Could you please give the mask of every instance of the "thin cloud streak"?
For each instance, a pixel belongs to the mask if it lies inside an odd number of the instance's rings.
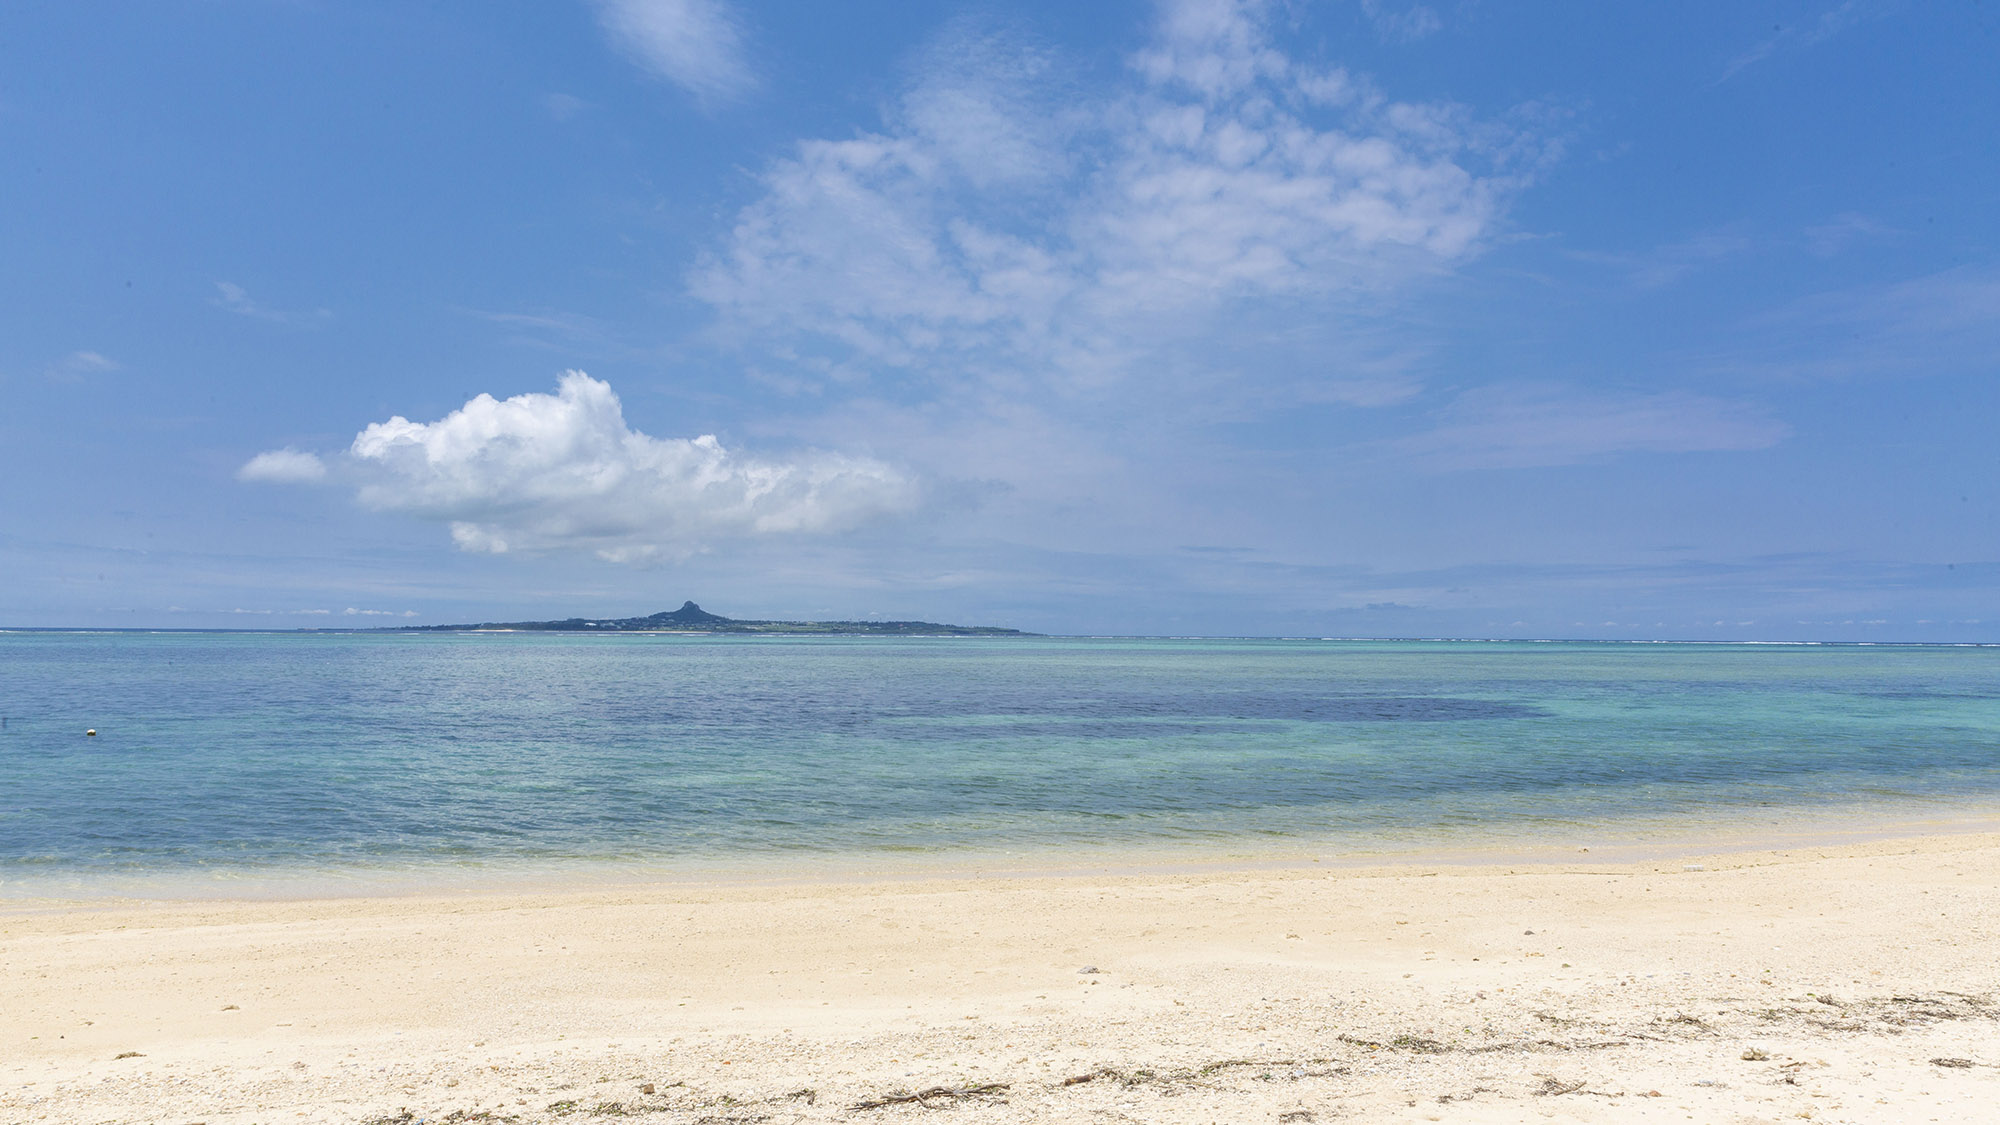
[[[116,372],[124,368],[121,363],[95,350],[81,349],[69,354],[46,369],[45,374],[51,380],[64,383],[81,383],[89,376]]]
[[[333,318],[332,310],[321,308],[306,313],[275,309],[253,299],[244,287],[228,281],[216,281],[217,296],[209,302],[216,307],[240,316],[279,324],[296,325],[310,325],[322,323]]]

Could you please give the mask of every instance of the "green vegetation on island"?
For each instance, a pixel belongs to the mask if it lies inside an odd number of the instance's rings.
[[[920,621],[785,621],[733,619],[703,611],[695,602],[687,601],[677,610],[658,612],[647,616],[618,618],[576,618],[542,621],[413,626],[405,626],[386,631],[417,632],[526,631],[606,633],[625,632],[683,632],[719,634],[906,635],[911,636],[1030,636],[1016,629],[986,626],[963,626]]]

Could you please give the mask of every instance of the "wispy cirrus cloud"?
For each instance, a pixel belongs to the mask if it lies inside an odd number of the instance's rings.
[[[600,22],[613,42],[651,72],[679,86],[707,105],[739,98],[756,86],[756,79],[744,56],[743,31],[738,14],[723,0],[593,0]]]
[[[1729,61],[1716,83],[1726,82],[1745,69],[1770,57],[1787,51],[1809,48],[1834,37],[1850,28],[1882,13],[1885,7],[1881,0],[1844,0],[1821,13],[1820,18],[1792,27],[1780,27],[1769,36]]]
[[[1228,353],[1244,342],[1230,313],[1249,302],[1315,304],[1337,322],[1400,285],[1462,263],[1498,234],[1506,200],[1531,178],[1550,145],[1532,130],[1480,120],[1452,104],[1395,102],[1347,71],[1299,62],[1271,45],[1260,4],[1185,0],[1164,5],[1152,43],[1130,60],[1124,82],[1112,94],[1081,98],[1065,87],[1061,58],[1008,34],[963,26],[936,49],[877,130],[838,140],[807,140],[761,173],[762,196],[742,208],[728,237],[692,271],[690,286],[740,338],[779,341],[794,368],[836,380],[915,375],[928,381],[1092,386],[1143,370],[1158,376],[1161,356],[1198,346]]]
[[[367,426],[332,463],[311,453],[287,449],[259,453],[238,472],[245,481],[277,483],[347,482],[365,507],[445,523],[459,548],[479,552],[586,550],[619,563],[687,556],[723,539],[839,532],[909,510],[917,502],[917,482],[884,462],[864,457],[808,450],[785,458],[752,458],[727,450],[712,436],[664,440],[630,429],[610,385],[573,370],[562,377],[556,394],[531,393],[499,401],[483,393],[436,422],[414,422],[399,416]]]
[[[582,344],[602,344],[610,338],[609,326],[597,317],[560,310],[547,310],[532,312],[500,311],[468,308],[461,310],[464,314],[509,330],[520,340],[530,341],[545,347],[569,349]]]
[[[384,617],[413,618],[421,615],[415,610],[400,611],[377,609],[366,609],[351,606],[339,611],[322,608],[306,609],[281,609],[236,607],[224,610],[208,609],[195,609],[175,605],[165,607],[165,612],[183,614],[246,616],[288,616],[327,617],[337,613],[349,617]]]
[[[1753,240],[1741,230],[1724,228],[1700,232],[1690,237],[1633,253],[1610,253],[1598,251],[1571,251],[1571,257],[1608,267],[1624,275],[1632,286],[1641,289],[1660,289],[1677,283],[1701,271],[1742,255],[1753,248]]]
[[[1709,365],[1718,372],[1784,378],[1863,378],[1990,371],[2000,360],[2000,272],[1964,267],[1885,284],[1862,286],[1811,295],[1749,321],[1742,344]]]
[[[1440,414],[1433,428],[1389,443],[1389,448],[1397,455],[1433,471],[1570,465],[1630,452],[1677,453],[1757,450],[1773,446],[1788,436],[1791,428],[1754,405],[1678,391],[1648,394],[1616,394],[1543,384],[1504,384],[1474,389],[1459,395]]]
[[[1395,43],[1411,43],[1428,37],[1443,29],[1445,23],[1432,7],[1421,3],[1404,3],[1397,0],[1361,0],[1360,5],[1363,13],[1384,40]]]
[[[1808,227],[1803,231],[1806,248],[1817,257],[1832,257],[1858,243],[1879,243],[1896,241],[1907,233],[1862,214],[1854,212],[1842,212],[1826,222]]]
[[[48,367],[45,371],[46,376],[54,381],[72,383],[81,382],[90,376],[120,371],[123,365],[98,351],[87,349],[81,349],[70,353]]]
[[[542,97],[542,107],[549,119],[559,123],[567,122],[575,118],[589,107],[587,102],[573,95],[561,92],[551,92]]]
[[[216,281],[217,295],[209,302],[217,307],[237,315],[273,323],[296,325],[319,324],[331,319],[333,315],[331,310],[324,308],[307,311],[292,311],[273,308],[254,299],[244,287],[228,281]]]

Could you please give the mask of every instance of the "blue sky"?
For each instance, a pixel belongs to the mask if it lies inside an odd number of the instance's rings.
[[[14,2],[0,21],[0,624],[289,628],[654,611],[690,598],[733,616],[918,617],[1066,632],[2000,641],[2000,8],[1884,1],[1622,5],[1451,2],[757,3],[723,0]]]

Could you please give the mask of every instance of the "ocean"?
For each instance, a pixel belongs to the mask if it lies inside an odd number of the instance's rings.
[[[670,876],[719,870],[775,874],[912,861],[1048,867],[1130,855],[1382,855],[1417,850],[1627,840],[1702,824],[1801,829],[1840,819],[1946,818],[1990,810],[2000,792],[2000,647],[1154,639],[0,632],[0,894],[248,892],[303,885],[365,887],[605,873]]]

